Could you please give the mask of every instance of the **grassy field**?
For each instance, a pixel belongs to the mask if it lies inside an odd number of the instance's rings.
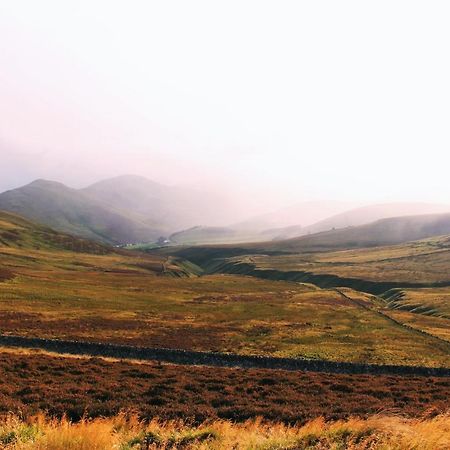
[[[224,272],[238,274],[247,274],[263,278],[272,279],[308,280],[323,286],[348,286],[381,294],[384,301],[374,300],[376,307],[384,314],[400,323],[435,336],[442,340],[450,341],[450,287],[436,287],[436,285],[450,283],[450,239],[447,235],[398,245],[360,249],[297,253],[253,254],[244,248],[218,247],[195,247],[170,251],[200,264],[209,273]],[[430,285],[428,288],[411,288],[412,284]]]
[[[91,253],[70,251],[58,246],[43,248],[36,240],[36,234],[21,232],[26,237],[0,247],[0,266],[8,275],[0,285],[0,329],[3,333],[66,339],[77,339],[149,346],[238,353],[315,358],[342,361],[437,366],[448,366],[448,350],[428,337],[419,335],[390,321],[365,305],[349,301],[337,292],[299,283],[272,281],[237,275],[222,275],[196,276],[194,266],[170,258],[131,252],[113,252],[102,246],[85,249]],[[365,303],[379,307],[376,299],[366,295]],[[71,248],[70,241],[64,247]]]
[[[236,274],[204,274],[196,264],[167,254],[150,254],[116,249],[75,238],[30,223],[15,216],[0,214],[0,332],[6,334],[84,340],[161,347],[373,363],[449,366],[449,343],[445,342],[448,319],[447,289],[422,290],[410,289],[395,290],[383,298],[350,289],[322,289],[311,284],[264,279]],[[356,449],[397,448],[444,449],[448,443],[448,378],[329,374],[275,370],[166,365],[157,363],[54,355],[42,351],[4,348],[0,349],[0,448],[15,449],[123,449],[144,448],[251,449],[352,448]],[[404,246],[364,255],[355,251],[305,256],[316,265],[367,267],[374,258],[380,263],[407,259],[409,250]],[[428,242],[416,245],[413,260],[435,252],[434,265],[445,265],[446,244]],[[239,256],[250,264],[266,264],[269,258],[262,256]],[[440,337],[441,341],[401,324],[410,325]],[[416,304],[428,306],[417,310]]]
[[[330,274],[345,278],[354,278],[382,282],[427,283],[450,282],[450,237],[441,237],[392,246],[352,250],[346,250],[326,252],[304,253],[276,255],[251,255],[251,261],[257,268],[290,271],[305,271],[317,274]],[[241,261],[243,257],[235,257],[234,261]]]
[[[336,449],[373,450],[398,449],[444,450],[450,447],[450,417],[446,415],[423,419],[407,419],[397,416],[375,416],[364,420],[352,418],[344,421],[326,422],[320,418],[302,425],[288,426],[275,422],[248,421],[242,425],[227,421],[216,421],[194,426],[181,422],[166,422],[156,419],[147,424],[135,417],[122,414],[110,419],[84,420],[74,424],[65,419],[59,420],[49,419],[41,415],[30,421],[25,422],[13,416],[0,424],[0,441],[9,442],[8,448],[12,450],[23,450],[34,448],[49,450],[66,450],[76,448],[80,450],[94,449],[99,450],[108,450],[112,448],[127,450],[148,448],[169,449],[178,448],[204,450],[271,450],[276,449],[293,450]]]
[[[135,256],[112,255],[96,255],[62,252],[27,251],[26,255],[17,249],[0,249],[0,261],[16,277],[0,283],[0,330],[4,333],[32,336],[100,341],[162,347],[231,352],[245,354],[265,354],[363,362],[439,366],[448,363],[448,353],[426,337],[419,337],[373,312],[345,299],[334,290],[324,290],[298,283],[260,280],[252,277],[217,275],[201,277],[173,277],[153,270],[161,270],[162,262]]]

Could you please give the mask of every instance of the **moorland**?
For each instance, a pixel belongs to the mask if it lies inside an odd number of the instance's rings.
[[[69,239],[65,244],[52,244],[48,237],[41,243],[36,225],[4,212],[2,222],[8,236],[15,235],[0,251],[0,262],[12,278],[0,284],[0,326],[3,333],[18,335],[117,343],[145,346],[247,354],[315,358],[339,361],[402,365],[445,366],[448,356],[447,342],[437,342],[431,336],[416,333],[390,320],[378,311],[384,307],[380,298],[355,291],[342,292],[333,288],[322,288],[309,284],[288,281],[266,280],[255,277],[220,273],[198,276],[202,268],[179,258],[113,249],[96,244],[82,252],[69,249],[74,246],[69,237],[57,233],[53,234],[55,241]],[[51,244],[62,246],[66,248],[51,248]]]
[[[256,355],[356,363],[449,368],[450,345],[448,300],[450,293],[449,235],[433,235],[446,221],[446,216],[406,219],[427,227],[413,227],[412,235],[420,240],[393,243],[377,242],[365,247],[361,241],[340,240],[342,233],[327,232],[328,242],[318,249],[316,235],[284,241],[261,243],[185,247],[169,246],[144,250],[119,248],[56,231],[12,213],[0,212],[0,333],[4,335],[226,353],[237,355]],[[83,428],[84,437],[101,425],[106,443],[119,438],[119,434],[111,435],[111,424],[124,419],[123,412],[138,422],[120,437],[125,448],[143,448],[145,432],[159,437],[155,448],[173,448],[183,436],[200,436],[207,427],[214,427],[216,437],[186,439],[184,448],[225,448],[241,425],[250,434],[247,441],[242,431],[237,448],[321,448],[325,445],[352,445],[356,448],[374,448],[389,441],[388,425],[397,420],[405,429],[433,427],[433,415],[445,425],[450,381],[449,377],[357,374],[233,368],[169,364],[158,362],[57,354],[35,349],[0,347],[0,416],[0,439],[10,439],[8,448],[23,448],[54,436],[62,426],[72,438]],[[305,430],[320,422],[314,440],[305,442]],[[192,422],[173,425],[163,421],[181,419]],[[277,438],[264,427],[282,430]],[[426,440],[422,448],[442,442]],[[59,421],[64,416],[80,425]],[[246,422],[259,417],[270,422]],[[35,423],[32,415],[46,413]],[[354,227],[356,236],[361,236],[359,227]]]

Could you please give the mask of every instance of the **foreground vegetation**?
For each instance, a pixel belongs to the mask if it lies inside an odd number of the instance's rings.
[[[50,450],[67,450],[71,449],[86,450],[109,450],[113,448],[124,450],[141,449],[203,449],[220,450],[237,449],[256,450],[347,449],[362,450],[391,449],[444,450],[450,448],[450,415],[443,415],[425,419],[406,419],[399,416],[374,416],[365,420],[353,418],[344,421],[326,422],[320,417],[303,425],[289,426],[279,423],[264,422],[258,419],[239,424],[227,421],[212,421],[196,426],[178,421],[165,422],[155,419],[148,423],[140,421],[137,417],[121,414],[109,419],[82,420],[76,423],[72,423],[66,419],[49,419],[42,415],[23,421],[14,416],[7,417],[0,425],[0,447],[12,450],[41,449]]]
[[[62,417],[65,413],[71,420],[77,420],[86,415],[90,417],[112,416],[123,410],[133,410],[146,419],[157,417],[164,419],[190,419],[198,423],[211,419],[227,419],[240,422],[261,416],[268,420],[293,424],[322,416],[329,420],[343,419],[352,416],[366,417],[372,414],[397,412],[409,417],[417,417],[426,409],[439,414],[447,411],[450,377],[436,377],[380,375],[354,375],[262,369],[237,369],[201,366],[183,366],[150,362],[143,363],[82,357],[63,357],[36,351],[23,351],[19,349],[3,349],[0,353],[0,416],[13,412],[27,417],[45,411],[52,416]]]

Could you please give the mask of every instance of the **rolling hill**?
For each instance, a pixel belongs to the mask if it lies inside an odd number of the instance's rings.
[[[428,214],[437,214],[450,213],[450,205],[446,205],[426,203],[391,203],[370,205],[349,210],[327,218],[304,228],[301,234],[309,234],[314,233],[352,226],[357,226],[367,224],[379,220],[393,217],[412,216]]]
[[[144,177],[132,175],[124,175],[97,182],[81,191],[93,198],[121,211],[128,211],[135,215],[152,224],[156,221],[168,234],[199,225],[220,226],[228,222],[233,215],[233,205],[217,195],[208,191],[182,187],[167,186],[156,183]]]
[[[334,289],[321,289],[309,284],[286,282],[239,275],[205,274],[198,277],[193,265],[177,258],[109,248],[105,254],[94,250],[103,246],[92,242],[88,248],[72,248],[74,243],[85,241],[55,232],[9,213],[0,213],[0,232],[3,240],[0,245],[0,327],[2,334],[36,338],[56,339],[213,352],[224,352],[242,355],[280,356],[291,358],[323,359],[333,361],[440,366],[448,359],[447,343],[437,346],[433,339],[402,328],[378,313],[379,302],[362,293],[346,292],[350,300]]]
[[[324,218],[321,214],[320,207],[323,203],[327,207],[324,211],[329,211],[329,206],[327,202],[316,202],[309,206],[315,206],[316,210],[312,209],[317,213],[312,216],[308,215],[308,207],[303,212],[303,217],[299,208],[298,213],[298,223],[287,226],[266,229],[262,234],[266,238],[263,240],[283,240],[330,230],[362,225],[386,218],[428,214],[433,214],[450,213],[450,205],[446,205],[425,203],[390,203],[369,205],[348,210],[342,211],[342,207],[338,214],[333,213]],[[314,223],[310,222],[311,217],[319,217]],[[340,205],[346,205],[337,203],[336,208]],[[301,217],[307,220],[302,221]]]
[[[70,188],[58,182],[43,180],[37,180],[27,185],[0,194],[0,209],[16,213],[32,220],[49,226],[59,231],[110,244],[117,244],[155,239],[164,232],[159,226],[144,222],[138,217],[127,211],[121,211],[112,207],[82,191]]]
[[[168,236],[172,233],[204,223],[212,225],[226,223],[232,215],[232,206],[216,195],[191,189],[165,186],[141,177],[129,175],[104,180],[83,189],[73,189],[55,181],[37,180],[25,186],[0,193],[0,209],[16,213],[60,231],[114,245],[121,244],[154,242],[161,236]],[[219,203],[222,208],[216,208]]]
[[[267,254],[272,256],[297,255],[364,248],[373,248],[398,244],[437,236],[450,235],[450,214],[439,214],[437,215],[429,215],[398,217],[380,220],[370,224],[308,235],[286,240],[222,245],[211,245],[164,249],[160,250],[161,253],[176,255],[189,260],[201,266],[208,265],[213,260],[250,255],[262,255]]]
[[[0,246],[25,250],[41,250],[68,250],[78,252],[97,254],[108,254],[113,249],[100,243],[79,238],[66,234],[58,232],[48,227],[34,223],[18,215],[0,210]]]
[[[244,222],[226,227],[202,227],[198,226],[174,233],[170,238],[172,243],[186,245],[219,244],[265,241],[275,240],[279,241],[326,231],[367,224],[385,218],[427,214],[437,214],[450,212],[450,205],[419,203],[393,203],[372,205],[348,210],[316,222],[316,220],[336,211],[340,211],[349,204],[341,202],[323,202],[308,202],[300,203],[289,208],[282,209],[277,212],[255,217]],[[287,226],[280,226],[287,223],[292,223]]]
[[[335,249],[344,249],[379,246],[397,244],[441,235],[450,234],[450,213],[446,214],[435,214],[414,216],[396,217],[378,220],[369,224],[328,231],[281,241],[253,244],[254,248],[259,248],[267,250],[289,252],[330,250]]]
[[[174,233],[169,238],[171,243],[175,245],[192,245],[215,244],[227,244],[247,242],[259,242],[263,240],[271,239],[275,236],[271,231],[261,232],[254,230],[242,230],[229,227],[213,227],[197,226]]]
[[[297,204],[271,212],[253,217],[241,222],[231,225],[231,228],[238,230],[260,231],[290,228],[295,228],[299,230],[331,216],[345,211],[354,206],[354,203],[331,201],[311,201],[307,202],[301,202]]]

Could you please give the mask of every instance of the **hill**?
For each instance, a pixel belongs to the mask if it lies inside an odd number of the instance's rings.
[[[450,213],[450,205],[446,205],[425,203],[387,203],[383,204],[370,205],[349,210],[327,218],[304,228],[301,234],[308,234],[353,226],[357,226],[366,224],[387,218],[396,217],[421,215],[430,214],[437,214]]]
[[[221,245],[188,246],[157,250],[158,253],[176,255],[187,259],[201,266],[208,265],[211,260],[242,256],[247,255],[268,254],[272,256],[295,255],[310,253],[316,253],[365,248],[379,247],[399,244],[422,239],[450,234],[450,214],[440,214],[404,217],[398,217],[380,220],[370,224],[325,232],[285,240]]]
[[[50,228],[29,221],[22,217],[15,214],[4,211],[0,211],[0,246],[11,248],[15,248],[23,250],[27,249],[29,250],[33,249],[68,250],[78,252],[98,254],[104,254],[108,253],[113,249],[99,243],[79,238],[55,231]]]
[[[267,239],[267,235],[270,238],[274,237],[272,233],[268,232],[261,232],[249,230],[240,230],[229,227],[211,227],[197,226],[174,233],[169,237],[170,243],[177,245],[191,245],[214,244],[224,244],[244,242],[256,242]]]
[[[264,240],[284,240],[306,235],[343,228],[367,224],[385,218],[429,214],[450,213],[450,205],[446,205],[423,203],[393,203],[369,205],[348,210],[342,211],[342,207],[345,203],[333,205],[326,202],[313,202],[305,204],[313,208],[313,215],[308,214],[308,207],[301,215],[301,203],[298,207],[298,219],[297,223],[286,226],[280,226],[269,228],[263,231]],[[339,207],[341,204],[341,209],[338,214],[323,216],[323,211],[329,211],[331,206]],[[319,217],[313,224],[310,220],[313,217]],[[325,210],[321,210],[321,205],[325,205]]]
[[[366,224],[385,218],[425,214],[435,214],[450,212],[450,206],[444,205],[421,203],[395,203],[371,205],[350,210],[328,217],[331,212],[339,211],[345,208],[349,204],[336,202],[304,202],[289,208],[282,209],[274,213],[259,216],[237,224],[226,227],[195,227],[174,233],[169,239],[175,244],[192,245],[266,241],[273,240],[279,241],[316,233]],[[327,218],[317,222],[316,220],[326,216]]]
[[[113,245],[155,242],[161,236],[166,237],[175,232],[202,224],[221,225],[228,222],[233,215],[233,206],[225,200],[214,194],[192,189],[164,186],[142,177],[127,175],[104,180],[82,189],[74,189],[57,182],[45,180],[37,180],[25,186],[0,193],[0,209],[19,214],[63,232]]]
[[[14,215],[1,214],[0,228],[4,241],[0,245],[0,267],[2,272],[0,286],[0,328],[3,334],[70,340],[80,340],[152,347],[232,353],[242,355],[264,355],[358,362],[436,366],[443,365],[447,357],[446,349],[425,336],[418,339],[414,332],[401,328],[379,315],[376,303],[371,297],[355,293],[362,304],[348,299],[334,289],[323,289],[300,283],[265,280],[255,277],[221,274],[197,276],[201,271],[198,267],[178,258],[107,248],[95,243],[86,248],[70,248],[73,243],[82,241],[31,223]],[[61,242],[69,249],[61,248]]]
[[[78,190],[70,188],[60,183],[44,180],[37,180],[25,186],[0,194],[0,209],[20,214],[32,220],[49,226],[59,231],[110,244],[116,244],[156,239],[163,231],[155,226],[144,222],[130,213],[118,210]]]
[[[215,194],[190,188],[167,186],[156,183],[144,177],[132,175],[123,175],[98,182],[82,190],[82,192],[110,206],[122,211],[127,211],[142,218],[144,222],[152,224],[156,221],[168,234],[199,225],[222,226],[233,217],[233,206],[224,199]],[[220,203],[221,207],[217,208]]]
[[[448,214],[437,214],[413,216],[397,217],[379,220],[369,224],[328,231],[286,240],[266,243],[249,244],[250,248],[274,251],[292,252],[307,251],[318,251],[336,249],[344,249],[381,246],[395,244],[422,239],[434,236],[450,234],[450,213]]]
[[[216,242],[223,243],[231,241],[238,242],[240,234],[231,228],[223,227],[207,227],[197,226],[174,233],[169,237],[170,241],[175,244],[187,244],[191,245],[195,244],[212,243]]]
[[[354,205],[348,202],[326,201],[310,201],[308,202],[303,202],[265,214],[259,215],[235,224],[230,227],[234,229],[241,230],[259,231],[297,227],[299,229],[309,226],[319,221],[327,218],[331,216],[345,211]]]

